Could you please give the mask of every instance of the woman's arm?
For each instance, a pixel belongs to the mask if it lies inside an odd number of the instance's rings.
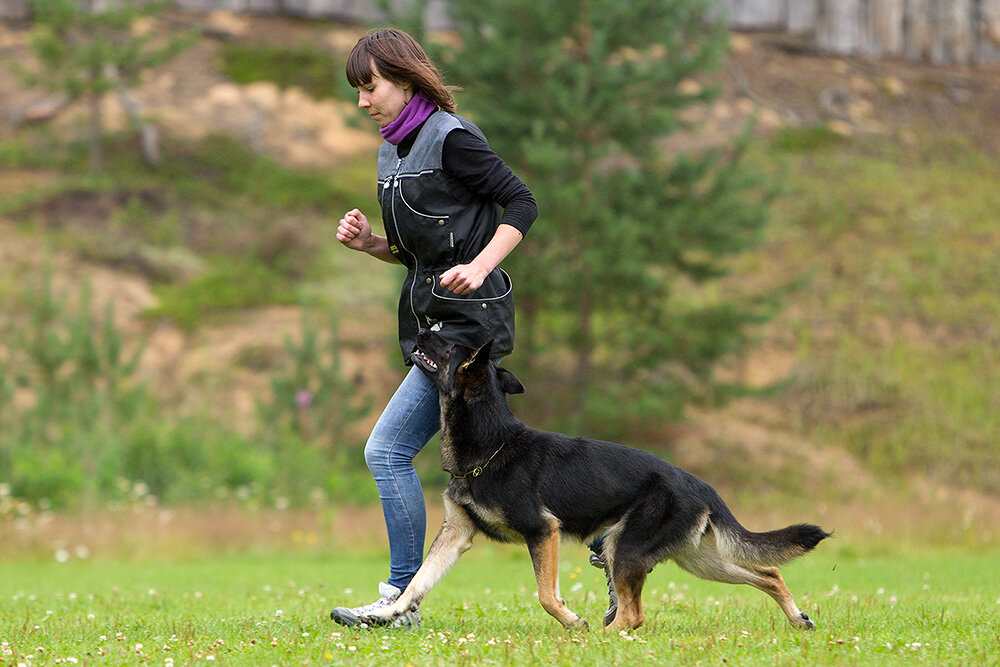
[[[458,265],[450,269],[441,275],[440,280],[442,286],[451,291],[460,294],[467,294],[479,288],[485,279],[518,244],[524,236],[518,229],[508,224],[500,223],[494,236],[484,249],[468,264]]]
[[[457,294],[466,294],[479,288],[487,275],[518,245],[537,216],[537,205],[529,189],[496,154],[483,139],[462,128],[449,133],[445,140],[443,154],[443,167],[470,190],[482,198],[492,200],[504,208],[503,215],[494,236],[484,249],[470,262],[450,269],[440,276],[442,286]]]
[[[361,251],[383,261],[396,264],[401,262],[390,252],[387,238],[373,234],[366,216],[357,209],[352,209],[340,221],[336,235],[338,240],[345,246],[351,249]]]

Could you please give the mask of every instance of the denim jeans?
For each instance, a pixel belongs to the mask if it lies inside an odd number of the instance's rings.
[[[387,529],[390,549],[390,577],[387,583],[404,590],[422,563],[426,526],[426,509],[421,485],[413,465],[413,459],[440,428],[439,402],[437,386],[417,367],[412,367],[389,402],[372,431],[365,448],[365,458],[377,486]]]
[[[376,482],[387,530],[390,549],[390,576],[387,583],[404,590],[422,563],[426,529],[426,509],[421,485],[413,465],[413,459],[440,428],[440,413],[438,391],[435,384],[418,367],[412,367],[387,405],[371,433],[364,450],[366,462]],[[600,553],[601,539],[597,538],[590,548],[596,553]]]

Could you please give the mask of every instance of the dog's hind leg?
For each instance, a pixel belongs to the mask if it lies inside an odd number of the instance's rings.
[[[557,525],[552,525],[550,529],[537,538],[528,538],[527,542],[535,573],[540,603],[545,610],[567,628],[588,628],[587,623],[576,614],[567,608],[558,591],[558,576],[560,533]]]
[[[776,567],[769,567],[750,570],[755,575],[753,580],[746,582],[768,594],[774,599],[785,614],[793,626],[812,630],[815,626],[806,613],[800,611]]]
[[[732,562],[723,557],[718,548],[715,531],[710,529],[703,535],[699,545],[675,554],[673,558],[681,568],[701,578],[726,583],[750,585],[766,593],[775,600],[793,626],[806,629],[812,629],[814,624],[807,615],[799,610],[776,567],[746,567]]]
[[[380,624],[398,617],[407,612],[416,610],[425,596],[454,565],[462,554],[472,547],[472,539],[476,532],[474,524],[466,511],[446,496],[444,497],[445,517],[441,529],[431,546],[423,563],[407,587],[394,604],[362,620],[369,623]]]
[[[617,633],[622,630],[630,630],[640,627],[644,622],[641,604],[641,593],[647,574],[647,570],[633,562],[625,564],[620,560],[612,563],[612,578],[618,597],[618,607],[614,619],[605,627],[605,631]]]

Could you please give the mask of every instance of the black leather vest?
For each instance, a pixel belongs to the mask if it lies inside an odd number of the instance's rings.
[[[492,201],[481,199],[442,169],[442,153],[445,137],[453,130],[463,128],[486,140],[477,126],[460,116],[439,110],[431,115],[420,130],[408,155],[400,160],[395,146],[387,142],[382,145],[378,158],[378,196],[391,253],[408,269],[399,300],[399,341],[404,360],[410,365],[410,356],[416,347],[415,339],[418,329],[432,329],[451,342],[477,347],[493,338],[492,356],[506,356],[513,350],[514,310],[512,283],[508,275],[498,267],[489,274],[480,288],[467,295],[454,294],[440,285],[440,274],[456,265],[467,263],[477,256],[495,235],[501,216],[500,207]]]

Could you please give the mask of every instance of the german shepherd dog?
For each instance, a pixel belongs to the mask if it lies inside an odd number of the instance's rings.
[[[651,454],[616,444],[530,429],[512,415],[505,394],[524,393],[524,387],[513,374],[490,361],[491,342],[477,349],[449,344],[431,331],[419,332],[413,362],[436,383],[440,394],[443,468],[453,476],[444,493],[445,518],[423,564],[394,604],[360,620],[373,625],[385,624],[409,610],[415,611],[425,596],[470,547],[477,531],[499,542],[525,541],[532,559],[541,606],[567,628],[587,628],[587,623],[565,605],[558,591],[559,546],[562,534],[585,540],[604,535],[603,548],[611,585],[618,596],[618,609],[605,618],[606,631],[638,628],[644,622],[640,596],[647,575],[658,562],[672,559],[684,570],[704,579],[756,587],[774,598],[793,626],[813,629],[814,623],[796,605],[776,567],[804,554],[831,535],[815,525],[801,524],[759,534],[743,528],[714,489],[687,472]]]

